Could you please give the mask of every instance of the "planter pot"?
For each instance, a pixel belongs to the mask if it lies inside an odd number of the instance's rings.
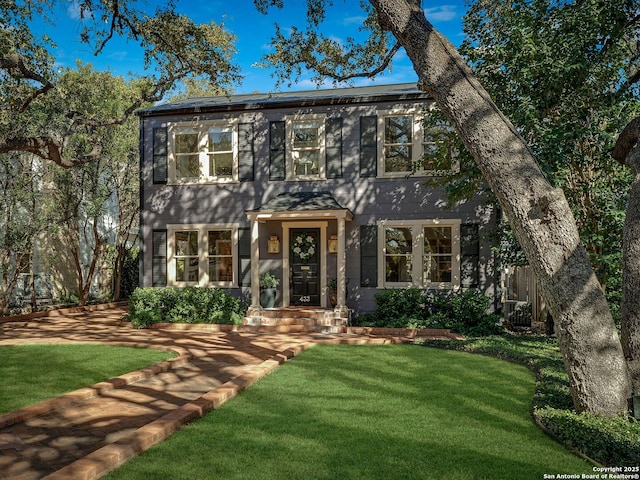
[[[337,304],[337,293],[332,291],[328,293],[328,296],[329,302],[331,306],[331,307],[335,307]]]
[[[277,293],[276,287],[267,287],[265,288],[261,288],[260,293],[260,303],[263,308],[273,308],[275,304]]]

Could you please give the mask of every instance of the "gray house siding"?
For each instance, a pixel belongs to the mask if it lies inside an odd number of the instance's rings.
[[[294,105],[293,100],[282,103],[242,103],[234,105],[232,96],[224,110],[208,112],[201,102],[154,107],[141,112],[142,175],[142,261],[141,284],[147,286],[159,285],[158,275],[167,274],[161,267],[163,249],[154,243],[171,225],[232,224],[239,228],[236,267],[239,271],[234,285],[229,287],[235,295],[248,295],[250,254],[247,242],[250,224],[246,212],[255,210],[283,192],[329,191],[338,203],[353,214],[353,219],[346,222],[346,250],[347,306],[357,311],[371,311],[375,308],[374,295],[381,286],[376,282],[363,282],[362,274],[373,275],[371,265],[361,266],[364,247],[364,259],[381,254],[377,245],[360,237],[367,227],[372,235],[381,221],[444,220],[459,220],[461,236],[477,232],[481,242],[460,246],[460,268],[471,273],[476,280],[467,283],[493,295],[495,272],[490,245],[482,240],[494,221],[493,212],[478,201],[468,202],[447,210],[443,190],[423,187],[424,177],[381,178],[377,176],[375,119],[380,111],[413,109],[422,110],[430,103],[424,94],[415,92],[416,99],[393,98],[387,101],[383,89],[368,99],[346,100],[332,104],[328,101],[313,100],[315,92],[310,92],[310,100]],[[236,121],[240,131],[238,182],[228,183],[171,185],[168,170],[169,147],[158,143],[167,139],[169,125],[186,122],[195,124],[218,120]],[[294,115],[325,115],[325,134],[326,180],[286,181],[287,145],[278,134],[285,126],[285,120]],[[259,223],[260,271],[271,271],[281,278],[284,250],[289,247],[283,244],[279,254],[266,254],[269,237],[273,235],[284,240],[282,221]],[[327,253],[326,278],[336,277],[335,255]],[[329,219],[326,226],[327,238],[337,234],[337,221]],[[224,103],[216,103],[210,109],[221,109]],[[360,89],[347,89],[352,97]],[[201,113],[192,112],[199,104]],[[251,145],[243,140],[250,137]]]

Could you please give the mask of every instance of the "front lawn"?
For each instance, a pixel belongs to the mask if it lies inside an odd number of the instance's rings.
[[[87,386],[164,361],[175,356],[175,354],[159,350],[88,344],[65,344],[61,345],[37,344],[0,346],[0,376],[2,383],[0,390],[0,413],[6,413]]]
[[[529,416],[536,378],[527,368],[492,358],[459,352],[403,345],[387,346],[337,346],[319,345],[301,354],[238,396],[109,475],[110,479],[182,479],[207,478],[242,479],[445,479],[449,480],[510,479],[543,479],[545,474],[593,474],[592,466],[565,450],[536,427]]]
[[[532,403],[533,414],[537,421],[562,443],[604,465],[612,467],[628,467],[636,469],[640,463],[640,422],[630,416],[626,417],[603,418],[587,413],[576,414],[573,405],[568,378],[556,339],[537,335],[505,335],[482,338],[474,338],[463,341],[433,342],[428,340],[425,345],[490,355],[526,365],[537,373],[536,391]],[[630,470],[632,474],[637,474],[637,470]]]

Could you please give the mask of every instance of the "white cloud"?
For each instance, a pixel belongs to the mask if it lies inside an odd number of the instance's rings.
[[[444,22],[453,20],[457,17],[456,6],[454,5],[442,5],[437,7],[431,8],[425,8],[424,13],[428,20],[434,22]]]
[[[366,18],[365,16],[351,16],[343,18],[343,25],[352,25],[354,24],[361,25],[365,22]]]
[[[77,1],[71,0],[66,10],[67,14],[70,18],[75,20],[79,20],[81,16],[81,10],[80,5]]]

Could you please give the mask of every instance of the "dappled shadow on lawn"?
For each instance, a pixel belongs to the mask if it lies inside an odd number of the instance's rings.
[[[529,415],[534,377],[527,369],[494,359],[461,353],[406,346],[381,347],[317,346],[299,356],[240,396],[161,445],[159,451],[151,451],[116,473],[113,478],[144,478],[140,473],[169,475],[173,478],[284,478],[320,478],[539,479],[546,473],[589,473],[589,465],[565,451],[536,428]],[[177,465],[179,457],[190,459],[188,466]]]
[[[120,321],[121,312],[98,312],[10,323],[0,345],[32,343],[96,343],[134,347],[160,348],[177,352],[182,360],[174,362],[163,362],[167,367],[159,370],[154,367],[96,384],[90,389],[81,389],[67,399],[56,398],[48,407],[43,406],[36,414],[0,429],[0,477],[41,478],[108,444],[124,442],[140,428],[215,389],[292,344],[292,339],[285,337],[271,338],[245,336],[235,333],[203,331],[138,330]],[[91,364],[74,367],[91,370]]]

